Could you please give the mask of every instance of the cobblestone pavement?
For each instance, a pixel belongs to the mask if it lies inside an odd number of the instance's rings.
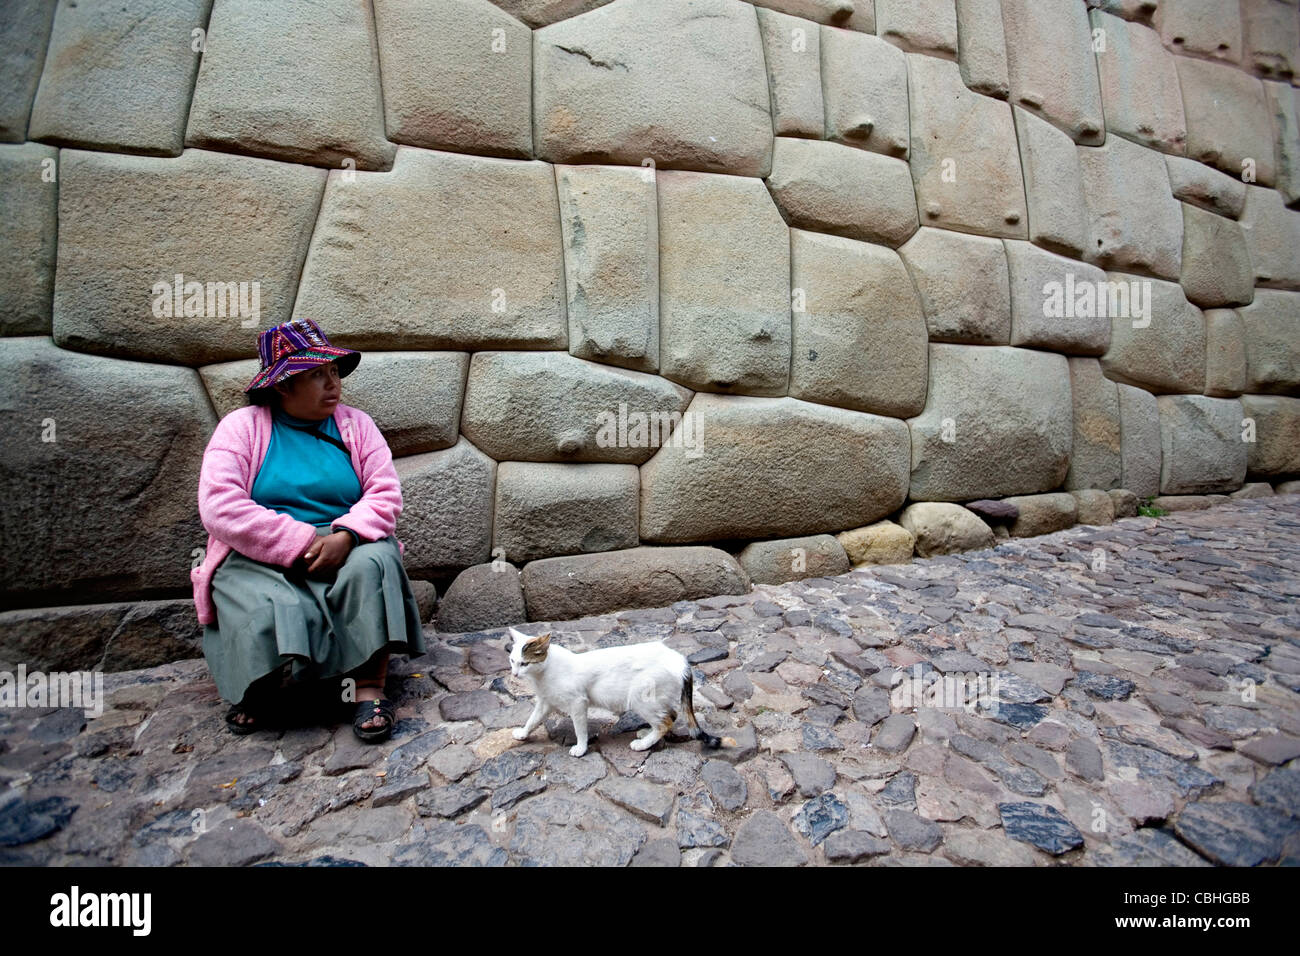
[[[553,640],[574,648],[664,638],[698,665],[701,721],[738,744],[712,753],[681,737],[641,754],[630,750],[634,721],[606,719],[584,758],[570,757],[571,725],[555,717],[521,744],[510,736],[531,708],[525,689],[509,675],[503,632],[430,636],[431,654],[392,667],[400,720],[392,742],[362,746],[346,723],[232,736],[202,660],[106,677],[109,706],[97,720],[70,709],[0,711],[0,862],[58,864],[652,864],[1245,865],[1300,862],[1300,496],[1288,495],[1002,543],[988,550],[696,601],[556,624]],[[959,687],[976,695],[974,702],[943,698]]]

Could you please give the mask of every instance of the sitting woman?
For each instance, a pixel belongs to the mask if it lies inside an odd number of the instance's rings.
[[[259,334],[261,369],[246,389],[250,404],[222,418],[204,453],[199,484],[199,514],[209,536],[204,560],[191,574],[205,657],[220,694],[233,704],[225,718],[230,731],[244,735],[267,725],[288,698],[287,687],[315,689],[323,700],[357,702],[352,728],[363,741],[382,741],[390,735],[396,717],[392,703],[382,696],[390,653],[425,653],[419,609],[401,559],[404,546],[394,535],[403,500],[387,442],[367,413],[340,403],[342,379],[358,365],[361,353],[332,346],[314,321],[299,318]]]

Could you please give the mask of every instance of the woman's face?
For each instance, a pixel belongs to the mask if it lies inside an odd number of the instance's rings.
[[[298,374],[275,386],[280,395],[281,405],[284,411],[298,418],[323,421],[332,415],[341,397],[341,382],[337,362],[332,362]]]

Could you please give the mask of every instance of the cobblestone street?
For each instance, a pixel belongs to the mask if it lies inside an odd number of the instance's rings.
[[[629,749],[636,723],[597,718],[590,753],[573,759],[570,721],[554,717],[522,744],[510,736],[531,710],[528,693],[508,671],[505,630],[459,635],[427,633],[431,654],[394,664],[390,684],[401,718],[391,742],[373,747],[357,742],[348,723],[232,736],[203,660],[105,676],[108,706],[97,720],[74,710],[0,710],[0,862],[47,864],[553,864],[1252,865],[1300,861],[1300,495],[1283,495],[1009,541],[988,550],[756,589],[752,593],[558,623],[552,640],[574,649],[664,639],[696,663],[700,721],[738,746],[710,752],[680,735],[644,754]],[[940,707],[890,691],[900,669],[915,689],[975,680],[998,694],[978,707]]]

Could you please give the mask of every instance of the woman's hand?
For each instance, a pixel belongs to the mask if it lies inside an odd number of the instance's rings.
[[[301,556],[307,563],[307,573],[332,572],[344,564],[353,547],[353,537],[348,531],[340,531],[330,534],[319,534],[313,543]]]

